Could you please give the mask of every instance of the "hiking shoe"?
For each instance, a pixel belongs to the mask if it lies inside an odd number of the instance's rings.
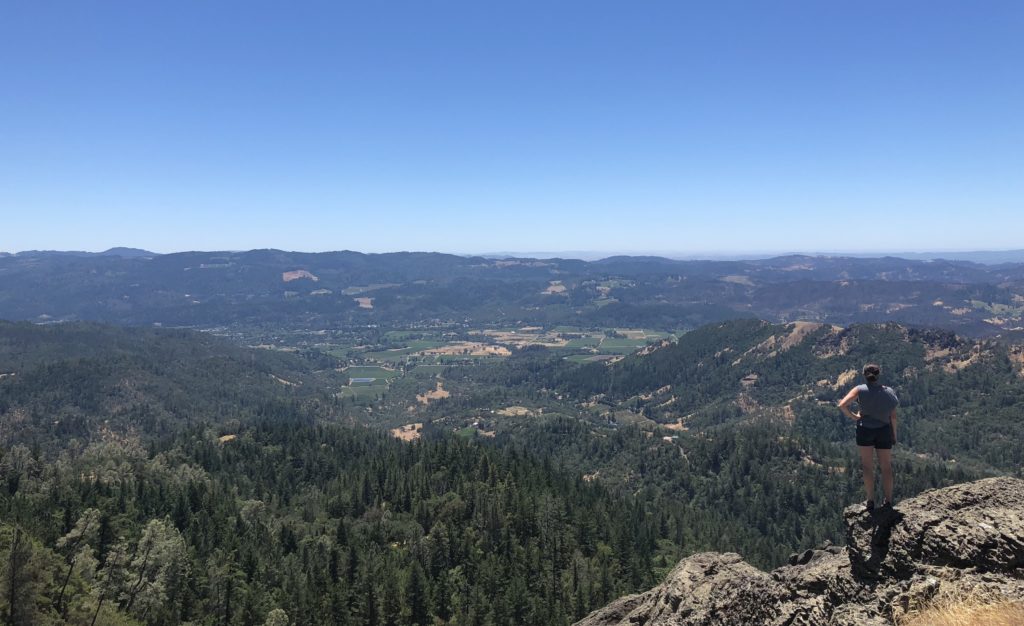
[[[875,504],[873,500],[867,500],[865,503],[865,509],[870,512],[874,510],[875,506]]]

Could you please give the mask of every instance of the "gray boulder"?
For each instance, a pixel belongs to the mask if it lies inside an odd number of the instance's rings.
[[[847,547],[826,546],[791,556],[790,564],[768,572],[760,571],[732,553],[699,553],[682,560],[660,585],[644,593],[623,597],[577,622],[576,626],[878,626],[895,624],[900,617],[941,595],[970,593],[1024,600],[1024,480],[1000,477],[925,492],[890,509],[866,510],[861,504],[847,508],[843,514],[847,529]]]

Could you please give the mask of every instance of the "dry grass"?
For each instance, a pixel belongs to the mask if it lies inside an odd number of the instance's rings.
[[[499,356],[503,357],[511,355],[511,351],[506,347],[498,345],[486,344],[478,342],[456,342],[442,347],[426,349],[418,353],[423,355],[434,356],[441,355],[460,356]]]
[[[416,396],[417,399],[421,404],[426,405],[432,401],[450,397],[450,392],[444,389],[442,382],[437,382],[435,390],[426,392]]]
[[[394,437],[403,441],[414,441],[420,438],[422,433],[423,423],[411,423],[396,428],[390,429],[389,433]]]
[[[497,411],[495,412],[499,415],[506,416],[529,416],[534,413],[529,408],[521,406],[511,406]]]
[[[282,280],[285,282],[289,282],[300,279],[305,278],[309,279],[315,282],[319,281],[319,278],[306,270],[294,270],[292,271],[287,271],[282,273]]]
[[[783,415],[784,420],[790,424],[795,423],[795,413],[791,405],[788,404],[782,407]]]
[[[1011,361],[1018,367],[1020,376],[1024,376],[1024,346],[1017,346],[1010,349],[1009,356]]]
[[[666,423],[668,424],[661,424],[664,428],[675,431],[685,431],[689,430],[684,423],[683,418],[679,418],[676,422]]]
[[[825,326],[820,323],[801,321],[793,323],[789,334],[782,342],[781,351],[785,351],[799,344],[810,334]]]
[[[978,362],[983,354],[979,352],[974,351],[965,358],[959,359],[954,358],[942,364],[943,369],[946,373],[953,374],[960,370],[964,369]]]
[[[1024,626],[1024,602],[1017,600],[1009,600],[1002,596],[970,594],[945,594],[928,603],[919,610],[910,611],[896,622],[901,626]]]
[[[856,380],[859,374],[858,369],[851,369],[846,371],[845,371],[838,376],[836,383],[831,386],[835,389],[839,389],[847,386]]]

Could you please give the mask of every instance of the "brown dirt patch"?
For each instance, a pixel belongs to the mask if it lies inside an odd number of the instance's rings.
[[[979,361],[981,357],[981,352],[973,352],[965,358],[955,359],[955,358],[943,363],[942,367],[945,372],[951,374],[968,367]]]
[[[413,441],[419,439],[422,434],[423,423],[411,423],[396,428],[390,429],[389,433],[396,438],[403,441]]]
[[[443,388],[443,383],[439,381],[436,385],[436,389],[416,396],[417,400],[422,404],[426,405],[431,401],[450,397],[451,393]]]
[[[780,350],[785,351],[799,344],[810,334],[823,327],[823,324],[813,322],[800,321],[792,323],[790,332],[782,341]]]
[[[233,441],[237,439],[237,435],[233,434],[226,434],[218,438],[218,442],[221,444],[224,444],[228,442]]]
[[[548,286],[542,293],[546,295],[563,294],[566,292],[566,288],[561,281],[550,281]]]
[[[657,342],[643,347],[638,352],[639,355],[647,355],[652,353],[655,351],[668,346],[671,345],[671,341],[667,339],[662,340]]]
[[[541,345],[551,347],[561,347],[567,344],[568,340],[558,337],[556,333],[548,332],[543,334],[541,327],[523,327],[514,331],[485,330],[478,333],[491,338],[496,342],[509,346],[522,347],[533,345]]]
[[[1019,375],[1024,377],[1024,346],[1015,346],[1009,350],[1009,359],[1017,366]]]
[[[521,406],[512,406],[496,411],[496,414],[509,417],[518,416],[528,416],[533,415],[533,411],[527,407]]]
[[[686,431],[689,429],[684,425],[683,418],[679,418],[676,422],[674,422],[667,424],[663,424],[664,428],[675,431]]]
[[[656,405],[656,408],[662,408],[667,407],[674,403],[678,399],[673,395],[666,401]]]
[[[283,282],[289,282],[300,279],[309,279],[315,282],[319,281],[319,278],[306,270],[295,270],[291,271],[282,272],[282,278]]]
[[[740,358],[752,353],[760,353],[770,357],[774,356],[777,352],[782,352],[790,349],[799,344],[810,334],[821,328],[825,325],[815,322],[798,321],[787,325],[789,331],[785,336],[779,335],[773,335],[745,352]]]
[[[459,342],[440,347],[424,350],[419,354],[436,356],[440,355],[457,356],[461,355],[472,356],[507,356],[511,355],[511,351],[504,346],[487,344],[476,342]]]
[[[373,309],[373,302],[374,298],[370,297],[354,297],[354,301],[358,304],[359,308],[366,309]]]
[[[855,382],[859,373],[857,369],[851,369],[846,371],[845,371],[838,376],[836,382],[833,386],[836,390]]]
[[[937,349],[938,348],[927,347],[925,353],[925,361],[928,362],[948,357],[951,353],[951,349],[947,348]]]

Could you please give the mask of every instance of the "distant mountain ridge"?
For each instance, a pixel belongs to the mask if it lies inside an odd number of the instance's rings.
[[[0,318],[40,321],[91,320],[133,325],[153,323],[207,327],[271,322],[285,327],[316,328],[333,325],[453,323],[475,325],[643,326],[675,330],[738,317],[756,317],[779,322],[802,320],[840,324],[889,321],[947,328],[975,336],[1024,336],[1024,264],[985,265],[963,261],[915,261],[890,257],[872,258],[789,256],[747,261],[685,261],[656,257],[615,256],[591,262],[569,259],[484,258],[421,252],[366,254],[352,251],[302,253],[268,249],[242,252],[185,252],[157,255],[133,249],[114,249],[99,254],[30,252],[0,258]],[[355,296],[372,298],[372,306],[355,300]]]
[[[905,251],[876,252],[872,253],[848,251],[844,252],[824,251],[741,253],[717,253],[695,254],[665,251],[654,254],[643,254],[589,250],[541,251],[511,251],[482,253],[478,255],[487,258],[569,258],[592,261],[619,256],[655,256],[672,260],[693,261],[699,260],[716,261],[743,261],[758,260],[793,255],[820,257],[851,258],[871,258],[888,257],[912,260],[939,260],[966,261],[987,264],[1020,263],[1024,261],[1024,249],[1006,250],[940,251],[911,252]]]
[[[135,258],[147,258],[158,256],[157,253],[150,252],[142,249],[126,247],[115,247],[100,252],[78,251],[42,250],[33,250],[21,251],[13,254],[7,253],[0,253],[0,256],[31,257],[53,256],[58,257],[91,257],[95,256],[108,257]]]

